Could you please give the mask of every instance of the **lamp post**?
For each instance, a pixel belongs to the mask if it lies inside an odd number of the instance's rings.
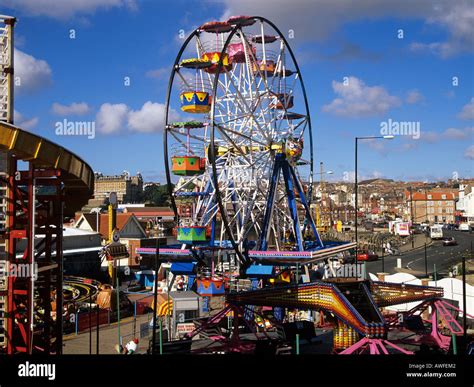
[[[321,205],[321,212],[320,216],[321,218],[323,214],[323,210],[324,196],[323,197],[324,190],[324,182],[323,178],[324,174],[329,174],[327,175],[333,174],[333,171],[329,170],[330,171],[323,171],[323,163],[321,160],[320,165],[320,172],[318,173],[316,173],[316,175],[320,175],[320,181]]]
[[[413,218],[414,220],[413,213],[413,193],[412,186],[409,187],[410,197],[410,221],[411,223],[410,228],[412,228],[413,228]],[[414,248],[414,237],[413,230],[411,229],[410,232],[411,239],[412,249]],[[416,220],[416,217],[415,218]]]
[[[358,256],[357,258],[358,252],[358,140],[381,139],[385,139],[390,140],[395,137],[392,135],[386,135],[384,136],[373,136],[355,137],[355,183],[354,185],[355,195],[355,240],[356,244],[355,249],[355,262],[357,268],[358,260]]]

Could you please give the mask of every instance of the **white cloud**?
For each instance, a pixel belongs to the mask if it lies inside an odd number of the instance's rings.
[[[369,176],[371,176],[371,178],[383,178],[384,176],[384,174],[382,172],[375,170],[374,171],[373,170]]]
[[[471,146],[467,148],[464,154],[464,158],[465,157],[471,160],[474,160],[474,145],[471,145]]]
[[[125,128],[129,109],[126,104],[115,104],[105,103],[101,105],[101,106],[96,116],[96,120],[97,126],[98,131],[104,134],[108,134],[115,133]]]
[[[370,148],[375,150],[379,152],[381,152],[385,150],[385,141],[380,139],[367,139],[369,140],[364,140],[363,143],[366,143]]]
[[[130,128],[135,131],[144,132],[149,132],[160,131],[164,128],[165,122],[166,105],[158,103],[152,103],[151,101],[147,101],[140,110],[134,111],[130,111],[128,118],[128,124]]]
[[[415,90],[411,90],[407,93],[406,102],[410,104],[416,104],[420,102],[424,101],[424,97],[418,90],[414,89]]]
[[[474,127],[468,127],[463,129],[453,128],[448,128],[442,132],[426,131],[422,131],[420,135],[420,139],[426,142],[431,143],[435,143],[442,140],[463,140],[473,135],[474,133]]]
[[[342,24],[362,19],[375,19],[389,16],[394,17],[422,17],[430,7],[428,0],[420,0],[416,2],[403,2],[396,0],[386,0],[382,2],[375,2],[371,0],[360,0],[353,2],[342,0],[300,0],[296,2],[285,0],[220,0],[225,6],[225,11],[221,19],[225,19],[232,15],[260,15],[265,17],[276,24],[281,31],[285,32],[292,28],[295,32],[295,38],[308,41],[326,39]]]
[[[19,78],[19,83],[15,89],[18,92],[33,92],[48,86],[53,82],[51,78],[52,72],[50,66],[46,61],[38,59],[15,48],[14,53],[15,78]]]
[[[467,137],[468,135],[468,131],[455,128],[447,128],[443,133],[444,136],[450,139],[463,139]]]
[[[168,68],[160,68],[156,69],[147,71],[145,75],[148,77],[152,78],[161,79],[165,79],[168,77],[169,77],[171,70]]]
[[[14,120],[15,126],[18,126],[19,128],[31,131],[38,123],[40,118],[36,117],[30,118],[28,119],[24,117],[21,113],[15,110],[14,113]]]
[[[424,20],[430,28],[437,27],[447,31],[447,41],[423,43],[417,42],[411,46],[415,50],[428,50],[443,56],[449,56],[459,52],[472,51],[474,46],[472,28],[474,21],[474,8],[471,0],[435,0],[423,0],[411,1],[389,0],[380,1],[366,0],[351,1],[341,0],[300,0],[296,2],[285,0],[218,0],[225,5],[225,11],[221,19],[224,20],[231,15],[260,15],[264,16],[276,24],[284,34],[290,29],[294,30],[296,41],[320,41],[329,38],[341,25],[357,21],[374,21],[390,18],[406,20]]]
[[[4,0],[2,5],[30,16],[45,16],[57,19],[67,19],[77,15],[89,15],[94,13],[99,9],[108,9],[116,7],[126,7],[131,10],[137,10],[137,4],[135,0],[58,0]]]
[[[81,103],[73,103],[69,105],[64,105],[57,103],[53,103],[52,107],[52,111],[54,114],[61,115],[83,115],[87,114],[90,110],[90,108],[87,103],[83,102]]]
[[[420,139],[425,141],[429,143],[433,143],[437,142],[440,138],[440,134],[436,132],[428,131],[421,131],[420,135]]]
[[[322,110],[339,116],[356,117],[364,117],[377,115],[385,113],[390,109],[394,107],[400,106],[401,102],[399,98],[391,95],[381,86],[368,86],[361,80],[355,77],[350,76],[347,83],[342,82],[332,81],[332,87],[334,91],[339,97],[335,99],[329,104],[323,106]]]
[[[143,105],[139,110],[133,110],[125,104],[114,104],[106,103],[102,104],[96,116],[96,119],[99,132],[106,134],[111,134],[126,130],[145,133],[158,132],[164,130],[165,121],[166,105],[164,104],[147,101]],[[180,120],[179,114],[174,109],[170,109],[169,116],[169,122]]]
[[[462,111],[458,114],[458,118],[466,120],[470,120],[474,119],[474,96],[462,109]]]
[[[417,144],[413,142],[409,142],[404,144],[403,144],[400,149],[402,151],[408,151],[416,148],[417,146]]]
[[[427,23],[441,26],[447,29],[448,33],[448,40],[440,42],[422,43],[416,42],[411,45],[412,51],[428,51],[444,58],[449,57],[458,53],[467,52],[472,52],[474,45],[474,35],[472,31],[472,26],[474,23],[474,9],[470,0],[464,0],[460,1],[438,1],[432,8],[432,12],[428,14]]]

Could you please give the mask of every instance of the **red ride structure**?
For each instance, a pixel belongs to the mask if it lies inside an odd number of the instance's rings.
[[[0,233],[0,340],[0,351],[10,354],[23,353],[62,353],[62,326],[63,306],[62,279],[63,266],[62,235],[64,215],[73,213],[84,205],[93,194],[93,172],[89,165],[65,148],[13,125],[13,32],[15,21],[14,17],[0,16],[0,49],[3,54],[0,64],[1,97],[0,102],[0,174],[2,226]],[[19,170],[26,163],[27,169]]]

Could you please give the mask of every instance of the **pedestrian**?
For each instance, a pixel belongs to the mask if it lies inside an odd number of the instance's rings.
[[[125,348],[126,349],[126,353],[124,354],[130,355],[135,353],[137,349],[139,341],[138,338],[134,338],[133,340],[128,343],[127,344]]]
[[[136,352],[138,345],[139,341],[138,338],[135,338],[128,343],[127,343],[125,347],[124,347],[121,345],[115,345],[115,347],[116,351],[120,354],[130,355]]]
[[[181,275],[177,277],[177,291],[184,291],[185,281],[184,282],[184,277]]]

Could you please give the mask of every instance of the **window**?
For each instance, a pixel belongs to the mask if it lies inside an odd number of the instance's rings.
[[[442,199],[446,199],[446,195],[444,194],[442,194]]]
[[[432,195],[430,194],[426,197],[428,197],[428,199],[432,199]]]
[[[434,202],[433,201],[429,201],[428,204],[428,206],[433,206],[434,204]]]
[[[438,201],[438,206],[442,206],[442,201]]]

